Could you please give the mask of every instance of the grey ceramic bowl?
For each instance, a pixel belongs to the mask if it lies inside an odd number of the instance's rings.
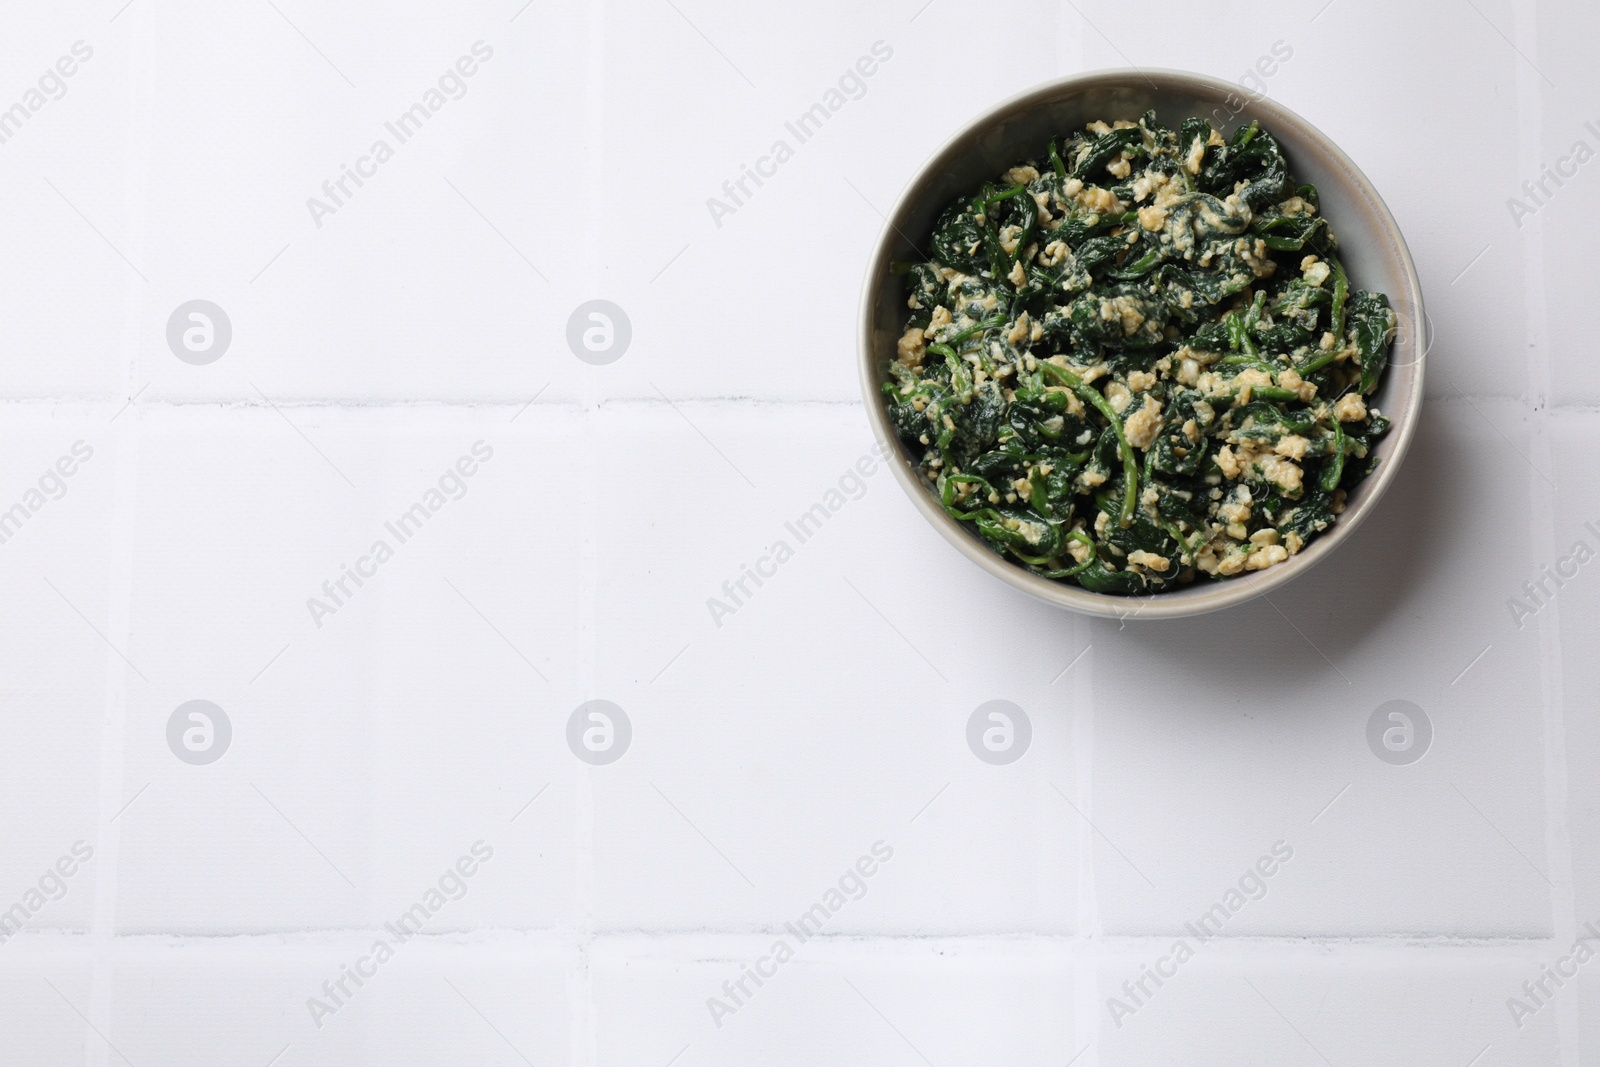
[[[1420,283],[1396,223],[1373,186],[1341,150],[1304,119],[1268,99],[1248,101],[1237,85],[1187,72],[1112,70],[1083,74],[1040,86],[997,106],[962,129],[922,166],[890,213],[869,265],[862,298],[859,361],[866,406],[875,434],[895,458],[895,475],[923,515],[961,552],[989,574],[1047,603],[1087,614],[1110,617],[1171,618],[1201,614],[1244,602],[1287,583],[1331,555],[1368,516],[1392,481],[1414,433],[1422,396],[1426,330]],[[891,274],[890,261],[923,258],[912,242],[925,242],[940,209],[1025,158],[1037,157],[1051,138],[1068,134],[1095,120],[1135,119],[1153,107],[1162,123],[1174,127],[1189,116],[1207,117],[1226,134],[1256,119],[1283,144],[1294,178],[1314,184],[1338,239],[1353,286],[1387,293],[1400,323],[1389,367],[1374,403],[1394,422],[1391,430],[1376,448],[1381,464],[1351,495],[1340,519],[1300,554],[1267,570],[1220,581],[1199,580],[1182,588],[1143,597],[1112,596],[1039,577],[997,555],[969,528],[948,515],[916,473],[916,460],[894,435],[879,389],[904,327],[905,295],[900,279]]]

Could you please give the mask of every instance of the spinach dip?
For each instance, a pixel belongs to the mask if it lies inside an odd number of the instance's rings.
[[[933,229],[927,262],[894,264],[906,284],[909,317],[882,387],[891,421],[946,511],[973,528],[993,550],[1034,573],[1103,593],[1146,595],[1199,579],[1222,579],[1283,564],[1336,521],[1350,490],[1374,468],[1373,446],[1390,424],[1368,399],[1380,385],[1396,323],[1385,295],[1352,289],[1313,186],[1294,183],[1279,142],[1254,123],[1226,139],[1204,119],[1190,118],[1174,130],[1159,126],[1152,111],[1136,122],[1096,122],[946,207]]]

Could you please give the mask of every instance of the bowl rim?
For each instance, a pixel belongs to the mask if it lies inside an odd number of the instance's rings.
[[[1400,266],[1417,326],[1403,338],[1413,351],[1403,363],[1390,358],[1390,371],[1404,366],[1412,382],[1403,410],[1384,409],[1393,426],[1385,439],[1389,455],[1362,483],[1362,496],[1302,553],[1269,569],[1183,590],[1132,596],[1095,593],[1078,586],[1043,578],[996,555],[943,510],[925,487],[891,424],[878,388],[881,378],[874,349],[876,293],[887,271],[900,224],[944,166],[963,155],[975,138],[1010,116],[1048,102],[1069,91],[1100,86],[1127,87],[1131,81],[1181,91],[1245,98],[1242,86],[1206,75],[1173,68],[1100,68],[1047,81],[1006,98],[965,123],[928,156],[911,176],[885,218],[868,263],[859,307],[858,370],[869,422],[900,484],[920,512],[961,553],[991,575],[1044,603],[1087,615],[1125,620],[1191,617],[1235,606],[1267,594],[1314,567],[1355,532],[1389,488],[1412,441],[1422,404],[1429,327],[1420,280],[1398,224],[1371,181],[1333,140],[1297,113],[1267,97],[1247,99],[1233,118],[1255,118],[1270,130],[1292,126],[1318,149],[1365,203],[1392,244],[1387,252]]]

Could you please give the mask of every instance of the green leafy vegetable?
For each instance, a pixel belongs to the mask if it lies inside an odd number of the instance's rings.
[[[1280,143],[1254,123],[1225,139],[1202,118],[1186,119],[1175,132],[1158,124],[1151,112],[1137,122],[1093,123],[946,207],[929,237],[927,261],[894,265],[907,290],[908,324],[883,389],[891,421],[944,507],[1004,556],[1037,574],[1108,594],[1143,595],[1201,578],[1218,579],[1283,563],[1336,521],[1348,493],[1370,470],[1388,419],[1366,402],[1380,387],[1396,323],[1385,295],[1352,289],[1313,186],[1294,183]]]

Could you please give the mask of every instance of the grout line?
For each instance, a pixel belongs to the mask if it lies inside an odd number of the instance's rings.
[[[785,932],[781,926],[726,929],[597,928],[591,933],[576,927],[528,928],[466,926],[432,926],[407,942],[449,950],[471,946],[524,946],[533,941],[536,949],[554,952],[579,950],[587,940],[597,947],[624,949],[646,941],[658,946],[662,957],[701,962],[728,962],[739,956],[700,951],[710,944],[768,943]],[[1297,948],[1321,956],[1330,952],[1370,955],[1375,959],[1401,955],[1477,954],[1505,959],[1507,953],[1544,955],[1571,947],[1572,941],[1556,935],[1465,936],[1412,934],[1315,936],[1296,934],[1215,935],[1206,945],[1227,947],[1227,951],[1248,955],[1259,951],[1270,960]],[[824,932],[809,937],[806,944],[828,946],[840,951],[856,946],[921,953],[934,946],[958,946],[964,952],[1025,955],[1038,948],[1076,954],[1091,946],[1112,956],[1137,955],[1170,948],[1174,938],[1185,936],[1185,930],[1175,929],[1142,934],[1067,933],[1033,930],[997,933]],[[265,930],[200,934],[156,930],[118,933],[109,940],[119,953],[134,955],[147,949],[154,954],[253,951],[274,955],[293,949],[315,952],[348,944],[368,945],[377,927],[365,926],[306,930]],[[31,951],[49,952],[54,960],[63,941],[78,944],[93,952],[94,931],[44,928],[16,933],[6,944],[6,958],[26,958]]]
[[[1551,603],[1538,620],[1540,702],[1543,714],[1544,826],[1545,864],[1552,886],[1550,897],[1552,930],[1558,943],[1572,944],[1578,933],[1572,840],[1567,815],[1570,799],[1559,604]],[[1553,383],[1548,310],[1543,287],[1545,263],[1544,218],[1536,215],[1519,232],[1523,264],[1524,334],[1531,408],[1529,448],[1536,468],[1558,474],[1549,403]],[[1537,0],[1517,0],[1512,4],[1514,48],[1524,61],[1514,66],[1518,114],[1518,163],[1527,174],[1537,173],[1541,167],[1545,91],[1540,81],[1548,82],[1531,57],[1538,55],[1539,31]],[[1536,556],[1555,542],[1557,491],[1550,479],[1529,479],[1531,536]],[[1557,1005],[1554,1017],[1561,1067],[1578,1067],[1582,1060],[1582,1018],[1577,998],[1567,997]]]
[[[111,1025],[115,975],[110,951],[117,940],[116,905],[118,897],[120,845],[124,826],[117,821],[131,802],[124,801],[125,759],[131,664],[109,654],[106,658],[106,685],[101,744],[99,816],[95,833],[94,886],[90,927],[93,960],[87,1015],[105,1028]],[[106,629],[126,646],[131,635],[132,572],[132,526],[137,522],[139,423],[126,425],[114,450],[113,499],[106,541],[110,551],[107,581]],[[85,1062],[93,1067],[111,1062],[106,1046],[89,1043]]]
[[[101,748],[99,815],[96,826],[94,888],[91,909],[92,964],[86,1015],[109,1032],[113,1027],[113,1008],[116,998],[116,972],[112,954],[117,935],[121,840],[128,823],[117,822],[128,808],[124,798],[131,681],[127,665],[108,657]],[[105,433],[116,436],[107,446],[113,457],[111,514],[107,523],[106,630],[134,656],[132,614],[134,571],[133,546],[139,511],[139,474],[142,426],[136,414]],[[139,59],[150,52],[151,19],[134,19],[128,26],[127,152],[123,193],[128,226],[123,240],[132,254],[144,259],[151,145],[152,88],[148,65]],[[125,280],[121,337],[121,397],[137,397],[141,391],[139,369],[148,286]],[[110,1038],[85,1044],[86,1067],[104,1067],[113,1062]]]

